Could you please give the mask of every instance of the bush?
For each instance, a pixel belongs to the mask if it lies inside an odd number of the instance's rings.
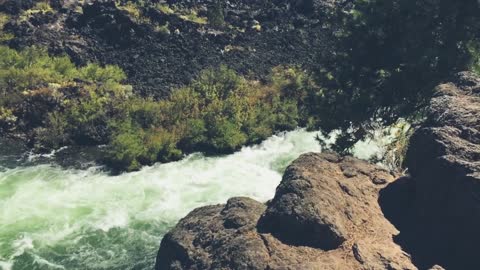
[[[0,106],[0,133],[10,131],[15,127],[15,124],[17,120],[17,117],[14,115],[12,110],[5,108]]]
[[[35,14],[45,14],[49,13],[54,12],[54,11],[47,0],[39,0],[31,9],[25,10],[23,11],[19,18],[20,21],[24,21],[28,20]]]
[[[480,42],[470,42],[470,44],[468,45],[470,56],[469,70],[470,70],[476,73],[476,74],[480,75]]]
[[[186,152],[201,151],[206,149],[207,141],[207,128],[204,119],[187,119],[185,126],[185,132],[184,136],[179,143],[179,148],[183,149]]]
[[[140,169],[142,165],[150,165],[158,161],[167,162],[178,160],[182,156],[182,152],[176,148],[177,142],[175,136],[170,132],[157,128],[148,130],[144,130],[139,127],[129,123],[121,123],[121,128],[111,139],[106,159],[107,164],[119,171],[127,170],[132,171]]]
[[[2,42],[10,40],[14,38],[14,35],[10,33],[4,31],[4,28],[10,19],[10,16],[4,13],[0,12],[0,42]]]
[[[140,169],[142,165],[139,160],[145,154],[146,150],[144,145],[143,136],[143,130],[137,129],[136,128],[135,132],[125,132],[117,134],[113,136],[109,144],[109,149],[107,157],[107,163],[113,168],[119,170],[123,170],[132,171]]]
[[[69,132],[67,131],[68,127],[68,123],[64,115],[59,112],[53,112],[48,115],[48,119],[44,122],[46,127],[39,127],[34,130],[36,139],[35,147],[37,151],[40,151],[52,149],[57,149],[64,145],[69,145],[70,143]]]
[[[278,75],[275,83],[263,84],[253,81],[249,81],[228,68],[222,66],[215,69],[208,69],[202,72],[189,86],[173,91],[169,98],[159,101],[155,101],[148,99],[132,98],[128,100],[125,110],[126,119],[132,123],[130,128],[124,129],[121,123],[112,124],[113,138],[109,146],[110,151],[109,162],[114,165],[117,159],[120,168],[132,169],[142,165],[151,164],[156,161],[165,162],[175,160],[185,154],[195,151],[200,151],[211,154],[220,153],[231,153],[246,144],[256,143],[270,136],[277,131],[289,130],[297,127],[301,118],[297,106],[304,103],[302,94],[295,93],[292,84],[307,81],[305,73],[298,70],[290,70],[292,74],[282,77]],[[137,144],[132,144],[133,138],[131,133],[135,133],[135,142],[142,142],[143,150],[138,149]],[[130,144],[134,148],[131,152],[127,149]]]
[[[130,88],[121,84],[126,77],[120,68],[113,66],[101,67],[95,64],[90,64],[84,67],[78,68],[72,63],[68,57],[50,57],[45,49],[31,47],[19,52],[4,46],[0,46],[0,93],[4,96],[0,100],[0,105],[10,112],[17,119],[15,129],[27,133],[39,149],[59,147],[67,143],[96,145],[108,142],[109,131],[106,127],[108,119],[114,117],[114,113],[121,102],[129,96]],[[52,136],[48,136],[48,130],[53,130]]]

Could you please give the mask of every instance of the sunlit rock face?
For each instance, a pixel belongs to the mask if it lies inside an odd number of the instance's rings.
[[[409,257],[391,238],[398,232],[384,216],[378,202],[380,190],[394,180],[394,176],[385,170],[357,159],[349,157],[344,158],[332,153],[315,154],[311,153],[303,155],[288,167],[273,199],[265,205],[249,198],[232,198],[225,205],[207,206],[193,211],[178,223],[176,227],[164,237],[157,258],[156,269],[344,269],[416,269]]]

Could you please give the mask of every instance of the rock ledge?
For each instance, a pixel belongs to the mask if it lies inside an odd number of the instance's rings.
[[[266,205],[248,198],[232,198],[224,205],[209,206],[197,209],[181,220],[177,226],[163,238],[157,260],[156,269],[416,269],[409,257],[391,238],[399,232],[384,216],[377,201],[381,189],[394,180],[392,175],[380,168],[350,157],[343,158],[334,153],[310,154],[303,155],[288,167],[276,193],[275,198]]]

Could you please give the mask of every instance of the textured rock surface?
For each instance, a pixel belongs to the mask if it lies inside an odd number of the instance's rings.
[[[226,205],[208,206],[195,210],[179,222],[177,226],[164,237],[157,259],[156,269],[416,269],[409,257],[391,238],[399,232],[384,218],[377,201],[379,192],[385,185],[377,183],[393,181],[394,177],[385,171],[377,167],[353,158],[342,158],[333,153],[315,154],[305,154],[289,166],[273,200],[266,205],[246,198],[236,198],[229,200]]]
[[[224,9],[225,21],[228,27],[215,27],[183,20],[177,14],[165,14],[155,9],[146,9],[144,14],[151,23],[138,23],[127,12],[116,7],[113,0],[87,0],[85,8],[75,8],[75,4],[82,1],[62,0],[50,0],[58,12],[43,14],[33,14],[29,19],[7,24],[6,29],[17,37],[8,43],[16,48],[34,45],[47,47],[53,53],[61,54],[66,53],[77,63],[98,62],[105,64],[117,64],[127,72],[129,82],[139,94],[164,98],[172,88],[182,86],[188,83],[203,69],[224,64],[243,74],[252,74],[259,79],[264,79],[274,66],[285,64],[302,65],[306,68],[315,68],[319,62],[332,54],[331,46],[333,27],[326,19],[339,0],[290,0],[286,1],[266,0],[240,0],[222,1]],[[199,16],[206,16],[206,12],[213,1],[209,0],[166,1],[181,9],[193,8],[199,11]],[[33,6],[38,0],[0,0],[6,3],[0,6],[0,11],[16,14]],[[167,26],[168,31],[157,31],[155,25]],[[158,2],[158,0],[148,0],[143,2]]]
[[[427,120],[419,130],[412,137],[407,157],[411,178],[405,180],[402,185],[389,187],[391,194],[398,193],[398,195],[384,195],[391,199],[395,197],[402,198],[402,203],[391,202],[386,212],[401,232],[398,240],[412,255],[418,265],[425,269],[437,263],[447,269],[480,269],[480,261],[478,257],[478,244],[480,240],[480,93],[480,79],[471,73],[464,72],[457,75],[450,82],[438,86],[427,112]]]

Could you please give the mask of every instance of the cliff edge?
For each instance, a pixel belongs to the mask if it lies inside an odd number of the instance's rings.
[[[383,191],[381,202],[385,213],[401,232],[396,239],[413,257],[416,264],[423,269],[433,264],[439,264],[448,269],[480,269],[480,261],[477,254],[477,246],[480,241],[480,152],[480,79],[474,74],[467,71],[458,74],[448,82],[438,86],[427,110],[426,120],[421,128],[412,136],[407,156],[407,165],[411,176],[396,182]]]
[[[407,158],[409,175],[397,179],[387,171],[363,161],[349,157],[342,157],[334,153],[312,153],[303,155],[288,167],[273,199],[265,204],[246,198],[232,198],[224,205],[208,206],[194,210],[163,238],[157,259],[156,269],[403,269],[443,269],[440,265],[448,269],[480,269],[480,262],[476,255],[476,243],[480,242],[480,114],[480,79],[472,73],[464,72],[456,75],[450,82],[439,85],[426,111],[426,120],[411,138]]]

